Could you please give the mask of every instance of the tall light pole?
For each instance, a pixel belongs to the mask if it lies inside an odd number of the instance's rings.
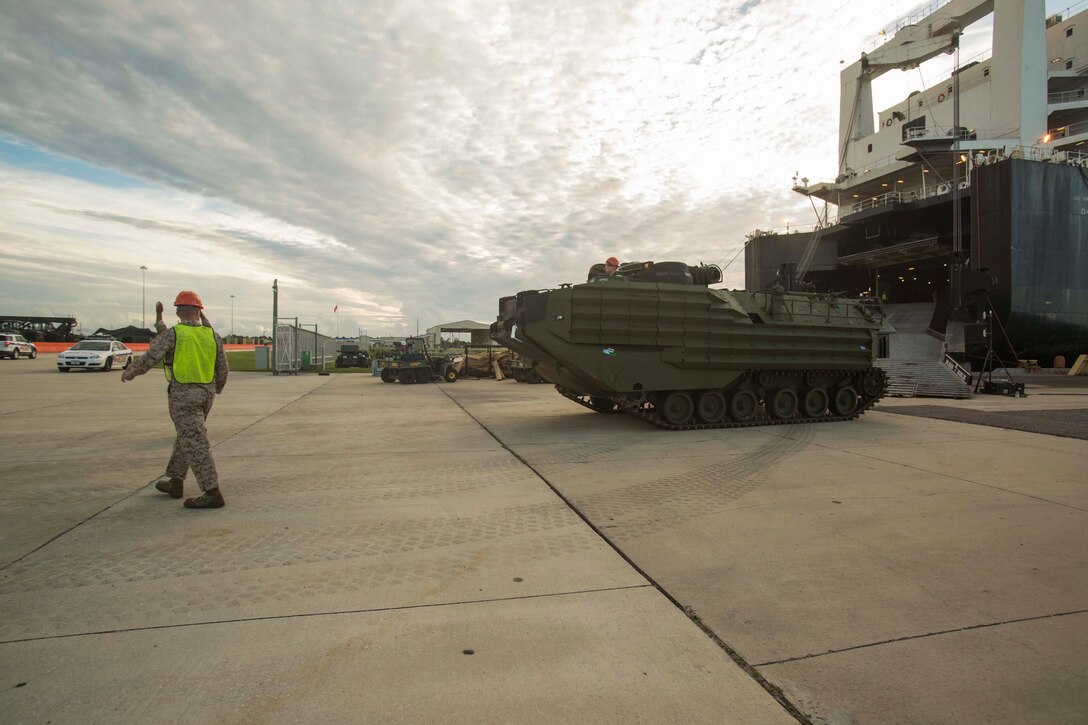
[[[231,301],[231,337],[233,343],[234,330],[233,326],[234,322],[234,299],[235,295],[231,293],[230,297]]]
[[[148,268],[142,265],[140,268],[142,272],[142,325],[146,330],[146,272]]]

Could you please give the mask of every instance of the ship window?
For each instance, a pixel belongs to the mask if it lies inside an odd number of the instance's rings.
[[[1066,61],[1065,65],[1065,69],[1069,70],[1073,68],[1073,60],[1071,59]]]
[[[1073,34],[1073,29],[1072,27],[1068,27],[1065,32],[1065,36],[1070,38]]]
[[[871,143],[867,145],[867,150],[870,154],[871,153],[873,149],[873,145]]]
[[[918,107],[923,107],[924,101],[925,100],[920,99],[918,102]]]
[[[988,77],[990,74],[990,69],[991,68],[988,67],[984,68],[983,73],[984,77]]]

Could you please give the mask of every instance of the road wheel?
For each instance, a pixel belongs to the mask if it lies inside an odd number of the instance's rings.
[[[823,415],[827,409],[828,405],[828,396],[825,390],[815,387],[808,390],[805,395],[803,403],[803,408],[805,416],[811,418],[815,418]]]
[[[102,371],[107,372],[111,370],[113,365],[113,357],[108,357],[103,366]]]
[[[131,366],[133,358],[130,354],[126,359],[125,363],[122,369],[122,370],[126,370]]]
[[[37,356],[37,351],[33,349],[32,349],[28,356],[31,359],[35,359]]]
[[[798,399],[796,394],[792,389],[786,388],[782,388],[775,392],[771,401],[771,411],[772,416],[778,419],[787,419],[796,415],[798,408]]]
[[[456,369],[452,366],[447,366],[443,374],[443,378],[446,382],[451,383],[458,381],[458,375]]]
[[[58,367],[58,371],[65,373],[69,372],[70,368],[66,367]]]
[[[861,386],[862,391],[866,398],[874,398],[882,392],[884,387],[884,377],[881,371],[875,369],[869,371],[864,377]]]
[[[844,386],[836,391],[831,402],[832,410],[837,416],[845,416],[853,413],[858,404],[858,395],[852,386]]]
[[[381,380],[386,383],[391,383],[395,381],[396,377],[389,368],[383,368],[380,373]]]
[[[696,409],[697,416],[702,421],[706,423],[715,424],[721,422],[726,414],[727,406],[725,399],[721,392],[715,391],[705,391],[699,398]]]
[[[739,422],[745,422],[750,420],[755,417],[758,409],[758,400],[753,392],[745,390],[734,393],[730,401],[729,408],[729,412],[732,418]]]
[[[614,408],[614,403],[607,398],[601,397],[591,396],[589,400],[590,406],[596,411],[600,413],[610,413]]]
[[[685,425],[691,422],[694,411],[694,404],[689,393],[682,391],[675,391],[666,396],[662,405],[661,414],[665,421],[674,425]]]
[[[13,360],[18,359],[20,356],[20,350],[17,348],[15,348],[12,353],[12,356],[11,356]]]

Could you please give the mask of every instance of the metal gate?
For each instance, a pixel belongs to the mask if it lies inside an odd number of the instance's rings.
[[[273,365],[273,374],[296,374],[302,365],[299,353],[299,329],[296,324],[294,325],[277,321],[275,335],[275,359]]]

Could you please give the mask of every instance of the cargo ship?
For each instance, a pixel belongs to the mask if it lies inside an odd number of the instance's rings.
[[[909,327],[913,323],[941,344],[920,354],[953,359],[978,369],[994,346],[1005,360],[1035,359],[1046,366],[1088,351],[1088,1],[1047,17],[1043,0],[944,0],[898,21],[881,34],[884,41],[842,68],[837,173],[832,180],[810,183],[809,178],[794,178],[793,190],[809,198],[818,221],[809,229],[789,232],[757,230],[749,234],[745,252],[746,288],[761,289],[778,283],[789,289],[833,290],[878,298]],[[951,74],[875,113],[871,83],[885,73],[911,70],[943,53],[956,58]],[[961,62],[959,41],[967,27],[992,18],[992,50]]]

